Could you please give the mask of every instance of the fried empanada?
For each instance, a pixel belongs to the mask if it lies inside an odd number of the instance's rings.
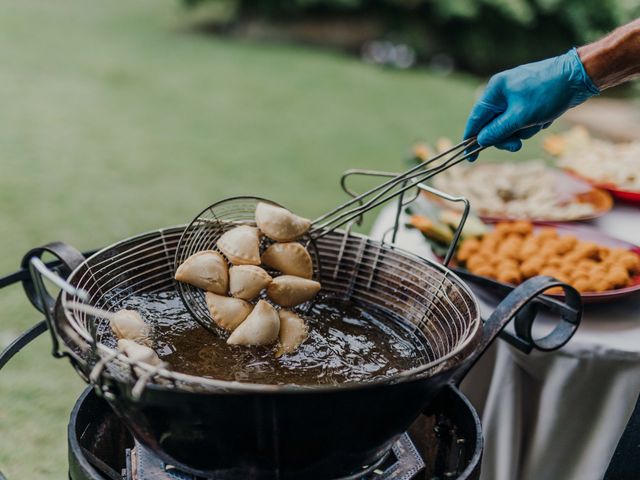
[[[271,283],[267,288],[267,295],[276,303],[285,307],[293,307],[311,299],[318,293],[321,287],[319,282],[290,275],[283,275],[273,279]]]
[[[245,225],[241,225],[226,232],[218,239],[217,246],[233,265],[261,265],[259,246],[260,242],[259,230],[255,227]]]
[[[227,262],[220,253],[212,250],[208,250],[194,253],[182,263],[178,268],[175,274],[175,280],[189,284],[205,290],[220,294],[224,294],[227,292],[229,279]]]
[[[240,324],[228,338],[227,343],[235,345],[267,345],[273,343],[277,340],[280,328],[280,320],[277,312],[273,306],[264,300],[260,300],[249,315],[244,322]]]
[[[283,309],[279,311],[280,325],[279,337],[280,343],[276,356],[277,357],[293,352],[305,341],[308,336],[308,328],[303,319],[294,313],[288,310]]]
[[[126,339],[135,341],[135,342],[149,346],[151,341],[149,337],[151,327],[145,323],[139,313],[133,310],[122,309],[116,312],[110,320],[110,326],[115,336],[119,339]]]
[[[268,237],[279,242],[290,242],[300,237],[309,230],[311,223],[307,218],[300,217],[281,207],[266,203],[260,201],[256,208],[255,217],[256,223],[262,232]]]
[[[254,265],[239,265],[231,267],[229,271],[229,293],[235,297],[246,300],[250,300],[256,297],[263,289],[267,287],[273,278],[262,268]]]
[[[263,263],[281,272],[286,275],[292,275],[308,279],[312,278],[313,272],[313,263],[310,254],[304,246],[296,242],[290,242],[286,243],[275,243],[269,246],[262,255],[262,263]]]
[[[208,291],[205,295],[205,299],[211,316],[218,326],[227,330],[232,331],[245,320],[250,313],[252,306],[244,300],[240,299],[216,294]]]
[[[133,361],[136,361],[148,364],[154,366],[159,365],[161,361],[156,352],[147,346],[141,345],[130,339],[120,339],[117,343],[118,349],[124,353],[127,357]]]

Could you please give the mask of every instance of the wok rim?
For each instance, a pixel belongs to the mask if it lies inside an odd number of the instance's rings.
[[[410,259],[426,263],[430,266],[437,269],[444,275],[455,280],[456,285],[465,292],[475,310],[473,330],[468,334],[466,339],[445,355],[427,364],[403,371],[392,376],[368,381],[349,382],[338,384],[320,384],[308,385],[286,384],[270,384],[222,380],[193,375],[162,368],[157,369],[143,363],[134,363],[137,367],[149,372],[153,370],[161,377],[174,383],[174,380],[200,387],[190,392],[202,394],[275,393],[297,394],[326,392],[327,393],[396,384],[430,378],[443,371],[452,370],[475,352],[475,349],[468,351],[468,347],[475,341],[482,330],[483,324],[477,298],[468,285],[452,270],[440,264],[390,243],[373,239],[367,235],[349,231],[348,235],[367,240],[381,247],[385,246],[404,255]],[[88,257],[69,274],[66,280],[73,284],[73,278],[81,268],[88,266],[89,261],[121,244],[153,235],[163,235],[169,231],[187,228],[188,224],[180,224],[152,230],[125,238],[101,248]],[[90,346],[93,340],[86,328],[77,328],[78,324],[67,304],[69,294],[62,290],[59,295],[61,308],[66,323],[85,343],[76,345],[83,350]],[[111,355],[128,364],[135,365],[125,355],[99,342],[96,348],[106,355]],[[181,387],[165,385],[149,380],[144,388],[173,391],[190,391]],[[61,338],[65,350],[85,367],[87,361],[75,353],[68,344],[70,338]],[[459,359],[454,365],[446,366],[449,360],[464,353],[464,357]],[[105,368],[101,374],[119,383],[126,383],[109,375]],[[429,370],[433,371],[432,375],[423,376]],[[340,229],[336,231],[345,235],[345,230]],[[130,386],[136,385],[134,381]]]

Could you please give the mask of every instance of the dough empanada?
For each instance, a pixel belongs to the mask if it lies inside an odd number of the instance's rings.
[[[227,343],[235,345],[267,345],[275,342],[278,337],[280,326],[280,320],[277,312],[274,307],[264,300],[260,300],[249,315],[244,322],[240,324],[228,338]]]
[[[182,263],[178,268],[175,274],[175,280],[193,285],[204,290],[220,294],[226,294],[228,287],[229,279],[227,262],[220,253],[212,250],[208,250],[194,253]]]
[[[292,307],[302,303],[311,299],[317,294],[321,287],[319,282],[290,275],[284,275],[274,278],[267,288],[267,295],[276,303],[285,307]]]
[[[217,246],[233,265],[260,265],[261,262],[260,257],[259,244],[260,240],[259,235],[259,230],[255,227],[245,225],[241,225],[226,232],[218,239]]]
[[[262,263],[263,263],[287,275],[292,275],[308,279],[312,278],[313,272],[313,264],[310,254],[304,246],[296,242],[290,242],[288,243],[275,243],[269,246],[262,255]]]
[[[303,319],[294,313],[284,309],[279,310],[280,328],[279,335],[280,345],[276,354],[277,357],[294,351],[305,341],[308,336],[308,328]]]
[[[110,320],[110,326],[115,336],[119,339],[126,339],[135,341],[135,342],[149,346],[150,342],[149,336],[151,329],[149,325],[145,323],[143,319],[137,311],[131,310],[123,309],[116,312]]]
[[[251,311],[251,304],[241,299],[216,294],[211,292],[206,292],[205,299],[211,316],[218,326],[224,329],[232,331],[245,320]]]
[[[267,287],[272,280],[272,278],[265,270],[260,267],[252,265],[240,265],[231,267],[229,271],[229,292],[235,297],[246,300],[250,300],[257,296],[261,290]]]
[[[133,361],[142,362],[154,366],[159,365],[161,361],[156,352],[147,346],[141,345],[132,340],[126,339],[119,339],[117,345],[119,350],[123,352],[127,357]]]
[[[256,223],[260,229],[267,237],[280,242],[290,242],[300,237],[309,230],[311,223],[307,218],[300,217],[281,207],[266,203],[260,201],[256,208],[255,217]]]

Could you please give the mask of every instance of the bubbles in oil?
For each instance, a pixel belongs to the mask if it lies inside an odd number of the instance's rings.
[[[232,346],[226,344],[226,339],[200,326],[185,309],[176,291],[133,296],[124,301],[122,307],[138,310],[154,328],[154,348],[162,359],[168,362],[174,371],[211,378],[268,384],[291,384],[306,385],[369,381],[390,376],[421,365],[426,350],[423,341],[413,335],[405,324],[381,315],[369,313],[353,304],[326,298],[318,300],[310,312],[301,315],[309,325],[309,337],[296,352],[278,358],[274,358],[274,348]]]

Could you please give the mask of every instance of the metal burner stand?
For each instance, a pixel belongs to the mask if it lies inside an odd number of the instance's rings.
[[[447,387],[440,395],[430,411],[420,417],[394,446],[392,454],[372,473],[358,478],[365,480],[475,480],[479,478],[482,449],[482,436],[479,418],[468,400],[454,387]],[[104,399],[97,396],[94,390],[88,388],[80,397],[71,414],[68,430],[69,465],[69,480],[230,480],[229,477],[213,477],[206,479],[186,474],[164,463],[135,441],[122,422],[118,419]]]

